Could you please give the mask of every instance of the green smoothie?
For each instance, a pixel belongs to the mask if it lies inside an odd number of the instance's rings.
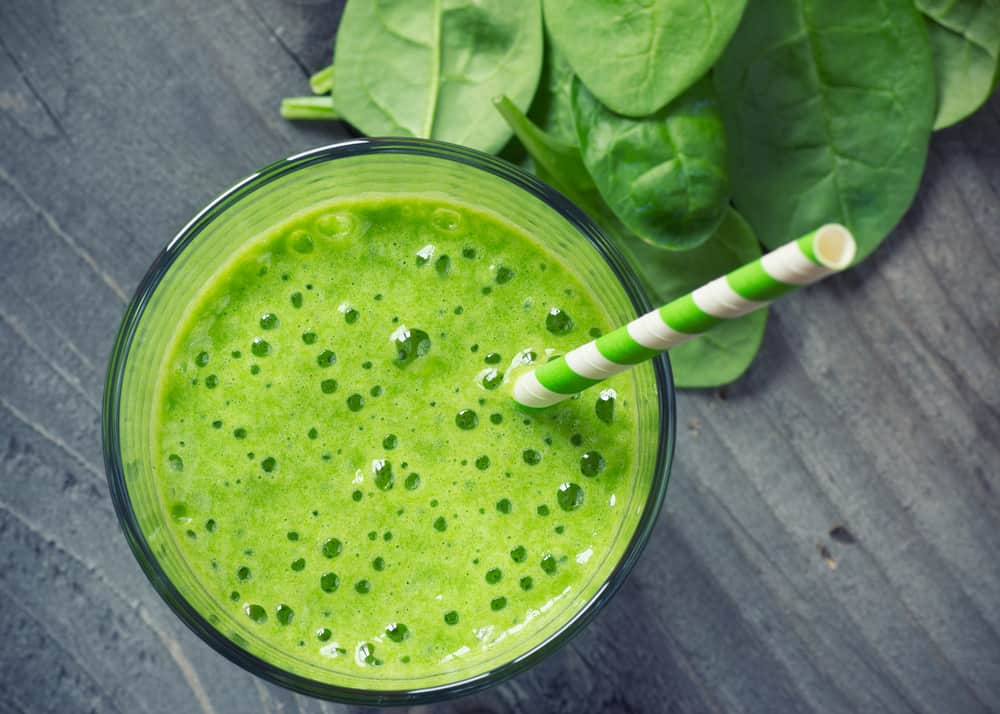
[[[325,669],[332,684],[344,678],[370,678],[373,689],[448,672],[471,677],[515,656],[551,619],[571,616],[561,605],[602,583],[599,571],[625,520],[638,450],[632,376],[626,375],[548,411],[526,413],[513,405],[507,387],[515,374],[615,327],[577,275],[540,244],[492,213],[429,197],[372,195],[315,208],[250,241],[195,294],[160,369],[153,409],[154,476],[173,539],[197,582],[241,630],[288,655],[288,661]]]

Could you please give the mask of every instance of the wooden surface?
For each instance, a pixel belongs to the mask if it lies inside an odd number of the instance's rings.
[[[683,393],[679,399],[678,449],[666,508],[641,562],[619,595],[586,632],[539,667],[493,690],[432,708],[442,712],[985,712],[1000,707],[1000,96],[963,125],[934,135],[921,193],[905,221],[873,257],[856,270],[780,303],[773,311],[762,353],[747,376],[726,390]],[[236,668],[197,639],[163,605],[134,562],[111,509],[101,458],[100,405],[104,367],[125,303],[156,253],[196,210],[234,181],[272,160],[344,135],[339,126],[292,126],[277,116],[279,97],[307,92],[306,73],[327,63],[339,5],[318,0],[2,0],[0,15],[0,712],[308,713],[344,710],[273,687]]]

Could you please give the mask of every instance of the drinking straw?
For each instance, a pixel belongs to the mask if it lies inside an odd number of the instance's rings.
[[[524,407],[543,408],[567,399],[591,386],[703,333],[722,321],[739,317],[766,305],[782,295],[849,267],[856,254],[856,242],[848,229],[838,224],[827,224],[677,299],[634,320],[626,325],[581,346],[519,377],[513,388],[513,399]]]

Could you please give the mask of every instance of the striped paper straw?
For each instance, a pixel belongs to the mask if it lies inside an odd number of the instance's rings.
[[[849,266],[856,254],[856,243],[850,232],[840,224],[828,224],[749,263],[629,323],[521,376],[514,385],[513,398],[523,406],[533,408],[546,407],[567,399],[589,387],[699,335],[725,320],[739,317],[766,305],[794,289],[817,281]]]

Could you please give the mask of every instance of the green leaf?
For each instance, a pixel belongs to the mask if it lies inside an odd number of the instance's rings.
[[[604,225],[603,219],[613,219],[584,165],[579,149],[576,145],[561,141],[543,131],[522,113],[509,98],[503,96],[494,100],[495,107],[521,143],[533,161],[537,175],[562,193],[591,217]]]
[[[536,89],[542,63],[543,41],[539,0],[349,0],[342,17],[335,50],[336,82],[333,89],[334,103],[345,118],[366,135],[414,136],[452,142],[489,152],[500,151],[512,133],[491,105],[492,97],[506,93],[519,108],[527,108]]]
[[[313,93],[319,95],[328,94],[332,91],[334,80],[334,65],[331,64],[315,73],[309,77],[309,83]]]
[[[564,143],[577,144],[577,138],[571,101],[571,90],[574,78],[573,71],[565,57],[557,48],[553,41],[547,37],[541,76],[536,94],[527,115],[537,126],[554,138]]]
[[[750,4],[738,29],[714,73],[727,134],[734,205],[746,216],[766,246],[775,248],[829,221],[847,224],[859,242],[858,261],[877,246],[906,212],[918,188],[926,155],[935,106],[935,86],[931,53],[924,22],[910,0],[770,0]]]
[[[697,248],[682,252],[661,250],[636,239],[619,238],[619,243],[655,304],[665,304],[743,265],[761,258],[760,245],[748,223],[735,211],[730,208],[714,235]],[[703,335],[670,350],[669,354],[676,385],[682,388],[716,387],[733,381],[745,372],[758,352],[763,336],[768,310],[764,308],[734,320],[727,320]]]
[[[606,202],[629,230],[651,244],[674,250],[685,250],[701,244],[714,233],[728,209],[729,191],[724,130],[711,83],[706,77],[665,107],[651,115],[635,119],[616,114],[599,102],[579,80],[574,81],[571,94],[576,126],[584,162]]]
[[[760,246],[748,224],[733,210],[728,211],[715,234],[698,248],[683,252],[674,252],[655,247],[631,235],[605,204],[584,167],[578,146],[561,142],[537,127],[506,99],[496,101],[498,110],[508,122],[534,162],[537,174],[575,203],[600,225],[621,250],[654,304],[663,304],[761,256]],[[708,333],[670,351],[676,386],[692,388],[723,385],[738,378],[752,362],[762,340],[767,310],[763,309],[735,320],[726,321]]]
[[[281,100],[280,113],[283,118],[290,120],[333,120],[338,119],[339,115],[334,107],[329,95],[316,96],[291,97]]]
[[[986,101],[996,86],[998,70],[1000,66],[1000,0],[916,0],[916,5],[925,16],[934,57],[937,80],[937,114],[933,129],[940,129],[954,124],[970,115]]]
[[[544,0],[546,27],[573,69],[590,91],[615,112],[630,116],[641,116],[655,112],[686,90],[707,72],[722,52],[739,22],[747,0]]]

